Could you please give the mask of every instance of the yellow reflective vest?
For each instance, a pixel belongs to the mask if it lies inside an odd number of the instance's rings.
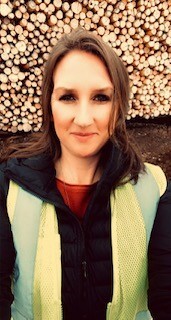
[[[14,302],[12,306],[12,316],[13,320],[62,320],[61,277],[61,246],[57,217],[54,206],[41,200],[35,196],[27,192],[12,181],[10,181],[7,203],[8,212],[11,223],[15,247],[17,254],[14,273],[13,289],[14,297]],[[149,239],[155,216],[159,199],[166,189],[166,178],[161,168],[150,164],[146,164],[146,173],[140,175],[137,184],[129,182],[113,191],[110,198],[111,206],[111,229],[112,245],[113,271],[113,295],[112,300],[108,304],[106,312],[106,320],[147,320],[152,319],[147,307],[147,252]]]

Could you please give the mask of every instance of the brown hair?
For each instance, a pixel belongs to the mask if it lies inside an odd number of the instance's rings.
[[[40,132],[30,134],[29,139],[19,143],[11,143],[3,154],[2,161],[12,157],[25,158],[39,154],[43,152],[48,151],[55,160],[59,158],[61,153],[60,144],[55,132],[53,121],[51,121],[52,114],[51,111],[51,97],[53,89],[53,73],[56,66],[66,54],[73,50],[80,50],[91,53],[97,56],[102,60],[106,67],[114,87],[114,91],[113,106],[110,118],[109,127],[109,133],[113,132],[110,139],[122,152],[127,160],[127,165],[123,170],[122,179],[128,176],[132,179],[137,180],[138,174],[144,167],[140,156],[130,142],[127,134],[125,118],[128,111],[130,90],[128,73],[122,61],[108,44],[104,43],[101,38],[92,32],[88,32],[81,28],[76,29],[78,30],[74,30],[68,35],[64,35],[58,42],[51,52],[48,60],[45,66],[42,88],[42,92],[41,103],[43,111],[43,123]]]

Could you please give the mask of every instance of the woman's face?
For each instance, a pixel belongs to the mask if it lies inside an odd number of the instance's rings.
[[[59,62],[54,71],[53,77],[54,85],[51,101],[52,114],[56,133],[60,141],[62,155],[74,156],[78,158],[84,158],[88,157],[99,156],[99,152],[109,138],[108,127],[109,119],[112,107],[112,101],[114,88],[104,64],[98,57],[92,54],[76,50],[69,53]]]

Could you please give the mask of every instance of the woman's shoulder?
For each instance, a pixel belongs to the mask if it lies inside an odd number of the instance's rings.
[[[0,174],[3,173],[5,168],[6,168],[7,162],[8,161],[3,161],[5,162],[1,162],[0,165]]]
[[[0,184],[2,179],[3,180],[5,176],[5,170],[7,167],[7,161],[3,161],[5,162],[1,162],[0,165]]]
[[[145,171],[153,176],[158,186],[160,195],[161,196],[165,193],[167,186],[167,181],[166,176],[164,172],[160,166],[145,162]]]
[[[166,204],[170,205],[170,217],[171,215],[171,180],[169,180],[167,184],[167,187],[165,192],[160,199],[160,201],[159,205],[165,204],[168,205]]]
[[[9,186],[9,181],[12,180],[21,187],[34,191],[37,190],[42,190],[46,189],[49,184],[54,180],[55,175],[55,171],[54,164],[51,157],[47,154],[36,155],[31,157],[25,158],[10,158],[6,163],[1,163],[0,172],[0,185],[1,195],[3,191],[5,195],[7,195]]]
[[[157,211],[154,228],[154,234],[159,235],[168,235],[171,241],[171,181],[169,181],[165,192],[160,199],[158,205]]]
[[[9,184],[9,180],[5,174],[5,170],[7,166],[7,161],[0,163],[0,196],[8,194],[7,193],[7,192]]]

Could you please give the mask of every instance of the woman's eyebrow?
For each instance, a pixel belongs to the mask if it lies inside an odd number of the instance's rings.
[[[54,92],[56,92],[60,90],[70,91],[75,90],[73,88],[61,87],[56,87],[54,90]]]
[[[55,96],[61,92],[69,93],[73,93],[74,92],[75,94],[76,90],[75,89],[63,87],[58,87],[54,89],[52,93],[53,96]]]
[[[112,87],[104,87],[102,88],[98,88],[91,91],[96,92],[103,92],[108,91],[112,91],[115,89]]]
[[[57,92],[62,90],[66,92],[75,92],[78,90],[74,88],[62,87],[58,87],[53,90],[53,94],[57,93]],[[99,92],[110,91],[108,90],[113,91],[114,89],[114,88],[110,86],[106,87],[96,88],[91,91],[93,92]]]

